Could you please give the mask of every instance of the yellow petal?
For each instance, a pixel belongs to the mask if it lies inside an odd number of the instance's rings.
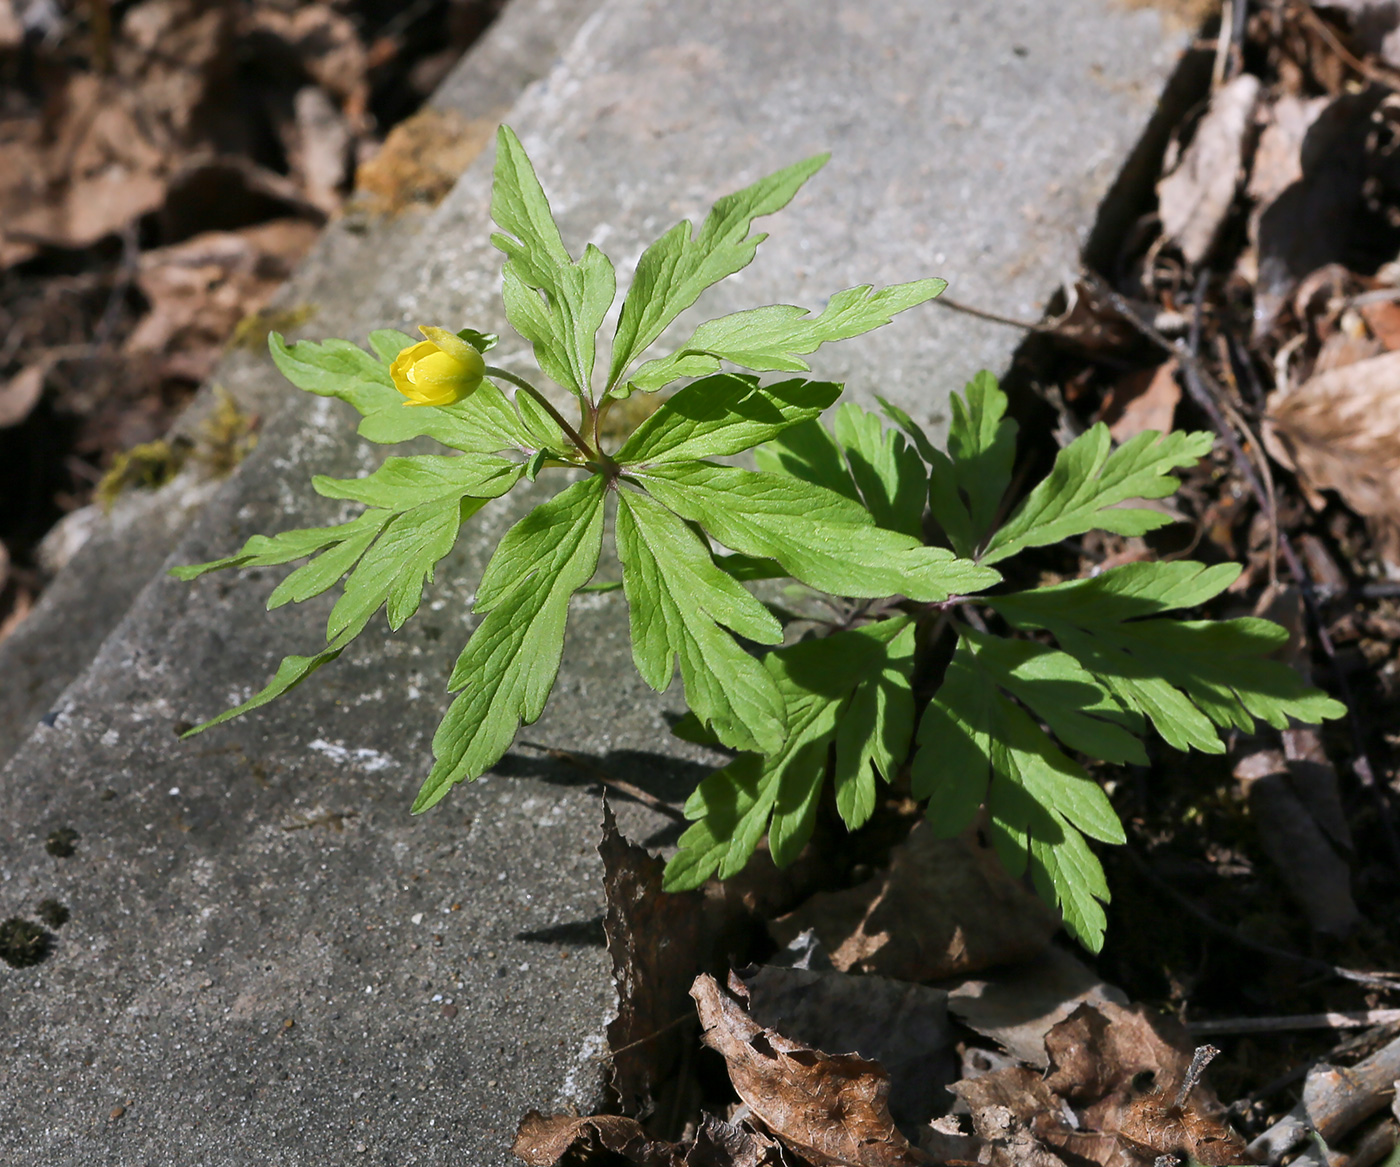
[[[409,397],[417,395],[409,375],[412,365],[420,358],[437,351],[437,346],[425,340],[406,347],[395,357],[390,367],[391,378],[399,391]]]
[[[446,329],[429,325],[419,325],[419,330],[425,337],[442,351],[471,367],[476,367],[479,373],[484,363],[480,353],[470,344]]]

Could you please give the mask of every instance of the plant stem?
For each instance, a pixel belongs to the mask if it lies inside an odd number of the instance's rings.
[[[551,417],[560,427],[581,454],[590,461],[598,462],[611,471],[617,466],[612,460],[587,443],[579,433],[557,410],[541,392],[523,378],[498,367],[487,365],[484,371],[487,376],[507,381],[530,395]]]

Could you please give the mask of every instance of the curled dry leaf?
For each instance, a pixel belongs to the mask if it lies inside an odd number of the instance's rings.
[[[1340,937],[1352,933],[1363,920],[1351,892],[1351,871],[1345,855],[1350,851],[1350,832],[1342,811],[1336,772],[1322,751],[1320,738],[1312,727],[1284,731],[1285,750],[1259,750],[1239,760],[1233,771],[1244,790],[1261,846],[1277,870],[1280,878],[1316,933]]]
[[[759,1024],[708,974],[698,977],[691,990],[701,1020],[705,1043],[724,1056],[735,1090],[767,1129],[818,1167],[909,1167],[929,1161],[897,1131],[888,1109],[889,1078],[881,1066],[851,1054],[832,1055],[807,1047]],[[743,985],[731,979],[733,990],[742,993]]]
[[[141,258],[136,282],[152,307],[127,340],[126,352],[162,354],[165,374],[199,382],[209,373],[238,322],[264,305],[318,234],[315,225],[298,219],[281,219],[234,232],[207,232],[170,247],[147,251]]]
[[[1357,309],[1370,331],[1388,352],[1400,349],[1400,304],[1393,300],[1362,304]]]
[[[1187,262],[1194,265],[1202,260],[1210,250],[1232,206],[1243,163],[1246,139],[1251,126],[1260,86],[1259,78],[1244,72],[1217,91],[1175,169],[1160,182],[1158,189],[1162,228],[1167,237],[1179,245]]]
[[[1048,1137],[1074,1133],[1062,1116],[1062,1103],[1048,1089],[1039,1074],[1024,1067],[1015,1066],[956,1083],[951,1088],[969,1108],[975,1133],[982,1142],[977,1160],[991,1167],[1062,1167],[1065,1162],[1048,1144]]]
[[[23,42],[23,28],[16,12],[13,0],[0,0],[0,50],[17,48]]]
[[[1368,520],[1377,537],[1380,552],[1391,567],[1400,568],[1400,352],[1392,352],[1317,375],[1291,391],[1273,393],[1267,402],[1263,433],[1265,445],[1275,459],[1298,475],[1300,485],[1315,498],[1323,490],[1336,490],[1354,511]]]
[[[958,1077],[946,990],[888,978],[764,965],[739,973],[748,993],[750,1015],[760,1024],[818,1049],[850,1051],[881,1065],[890,1076],[889,1109],[894,1120],[908,1132],[946,1110],[945,1087]]]
[[[978,1159],[994,1167],[1052,1167],[1056,1162],[1091,1162],[1103,1167],[1151,1167],[1160,1155],[1186,1155],[1197,1163],[1219,1167],[1251,1161],[1245,1144],[1217,1117],[1222,1111],[1210,1090],[1196,1083],[1183,1100],[1176,1097],[1192,1063],[1185,1032],[1148,1014],[1143,1007],[1128,1008],[1107,1002],[1081,1006],[1045,1034],[1044,1048],[1051,1070],[1045,1076],[1025,1066],[1012,1066],[957,1083],[952,1088],[969,1106],[977,1135],[985,1142]]]
[[[979,845],[973,830],[951,840],[938,838],[925,822],[916,825],[905,842],[894,848],[888,870],[853,888],[815,895],[794,912],[770,923],[770,932],[782,947],[808,928],[815,931],[837,969],[882,975],[910,981],[923,981],[964,974],[1000,964],[1029,959],[1045,949],[1058,926],[1058,919],[1036,895],[1010,876],[990,849]]]

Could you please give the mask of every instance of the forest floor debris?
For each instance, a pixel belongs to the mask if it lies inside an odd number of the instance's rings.
[[[484,137],[483,126],[417,109],[500,9],[503,0],[442,0],[406,6],[359,1],[289,5],[273,0],[156,0],[74,7],[29,0],[0,0],[0,527],[11,568],[0,588],[0,637],[18,624],[48,577],[36,551],[46,531],[64,515],[85,506],[127,452],[160,440],[230,343],[266,342],[263,308],[333,216],[397,213],[413,204],[439,201]]]

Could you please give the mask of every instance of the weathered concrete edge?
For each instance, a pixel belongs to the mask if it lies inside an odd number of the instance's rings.
[[[0,767],[12,756],[39,721],[61,703],[61,693],[83,670],[218,487],[194,466],[158,491],[131,492],[118,500],[110,515],[98,517],[85,541],[49,583],[31,614],[0,646]],[[473,119],[499,121],[529,84],[546,72],[601,0],[511,0],[491,27],[463,58],[428,103],[434,108],[457,111]],[[318,307],[308,330],[328,335],[350,332],[361,302],[352,290],[376,283],[386,257],[407,251],[432,212],[412,207],[394,219],[353,213],[330,223],[271,304],[274,309],[309,303]],[[242,409],[268,422],[279,413],[291,391],[262,355],[236,351],[226,355],[170,432],[194,439],[217,405],[216,386],[229,392]]]

